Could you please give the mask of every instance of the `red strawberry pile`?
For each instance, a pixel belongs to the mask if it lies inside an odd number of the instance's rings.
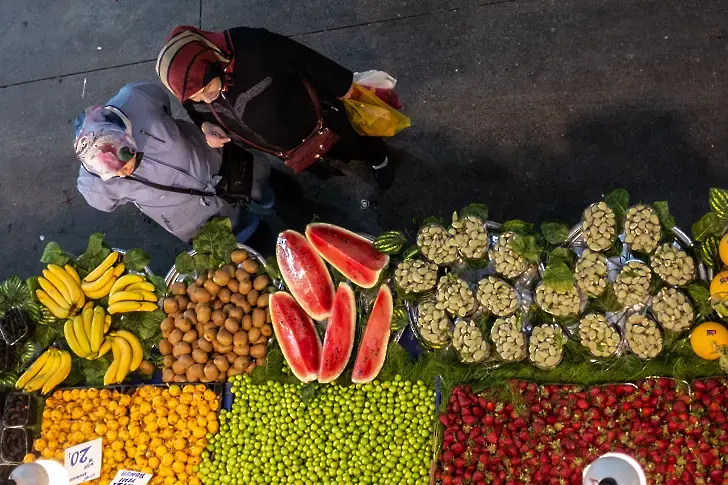
[[[644,468],[649,483],[671,485],[728,484],[728,380],[716,379],[697,381],[692,385],[693,394],[686,388],[678,389],[675,381],[667,379],[647,379],[636,384],[596,386],[588,389],[567,385],[537,385],[520,381],[511,382],[516,398],[510,403],[500,402],[472,393],[468,387],[455,387],[446,410],[439,418],[444,427],[442,449],[437,462],[436,479],[442,485],[582,484],[582,474],[584,467],[603,454],[612,451],[626,453],[636,458]]]

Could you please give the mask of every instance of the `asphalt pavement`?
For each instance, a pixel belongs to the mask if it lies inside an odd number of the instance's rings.
[[[100,0],[96,1],[0,0],[0,236],[0,280],[16,272],[25,277],[40,271],[38,259],[46,242],[53,240],[72,253],[82,253],[89,233],[104,232],[112,245],[123,248],[142,247],[153,255],[152,269],[164,273],[185,245],[153,223],[145,222],[131,204],[109,214],[90,209],[75,188],[78,166],[71,148],[73,118],[88,105],[105,103],[125,82],[156,79],[153,62],[164,36],[174,25],[189,24],[212,30],[242,25],[265,27],[293,37],[356,71],[382,69],[394,75],[413,126],[389,142],[397,170],[394,186],[387,192],[377,191],[370,173],[360,164],[332,165],[337,173],[325,182],[309,174],[285,178],[280,210],[286,224],[300,229],[311,216],[369,233],[412,225],[412,217],[445,216],[471,202],[488,203],[494,221],[516,218],[532,221],[559,219],[575,223],[584,207],[614,187],[627,187],[635,201],[668,200],[680,226],[688,226],[706,211],[709,186],[728,186],[728,5],[724,0],[686,1],[662,0],[482,1],[472,0],[362,0],[357,2],[268,0]]]

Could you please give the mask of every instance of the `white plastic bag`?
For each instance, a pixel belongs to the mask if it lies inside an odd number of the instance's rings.
[[[370,88],[376,89],[393,90],[397,82],[397,80],[384,71],[372,70],[361,72],[355,72],[353,76],[353,82]]]

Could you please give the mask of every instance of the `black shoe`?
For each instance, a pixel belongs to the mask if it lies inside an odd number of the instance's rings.
[[[390,188],[393,182],[394,175],[394,171],[391,163],[388,161],[385,166],[379,168],[375,168],[372,166],[373,173],[378,186],[382,190],[386,190]]]

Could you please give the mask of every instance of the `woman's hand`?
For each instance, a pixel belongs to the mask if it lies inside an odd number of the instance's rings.
[[[201,127],[201,129],[205,135],[207,144],[213,148],[221,148],[225,144],[229,142],[230,138],[228,137],[223,129],[216,125],[208,122],[204,122]]]

